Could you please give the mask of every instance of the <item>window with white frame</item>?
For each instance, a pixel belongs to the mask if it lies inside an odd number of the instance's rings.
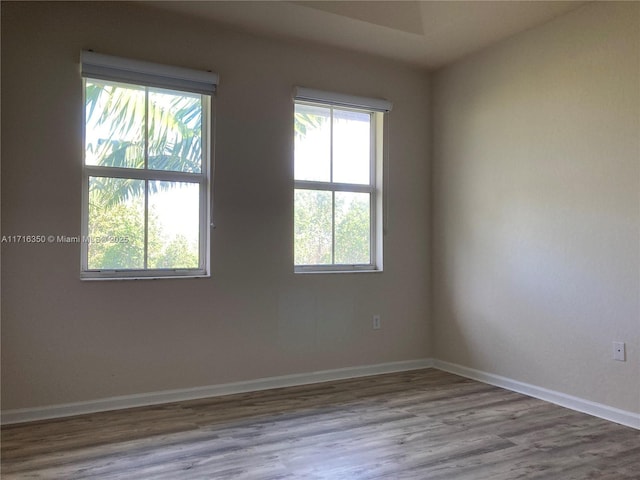
[[[217,74],[156,64],[82,51],[81,62],[84,91],[84,136],[81,279],[192,277],[209,275],[210,201],[210,149],[211,100],[217,84]]]
[[[294,101],[294,263],[296,272],[382,271],[382,201],[383,129],[384,113],[390,111],[391,105],[388,101],[339,94],[297,87]]]

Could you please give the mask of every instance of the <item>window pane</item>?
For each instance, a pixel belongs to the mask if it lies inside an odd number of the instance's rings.
[[[295,154],[294,167],[296,180],[319,181],[330,181],[331,169],[330,147],[331,143],[330,108],[296,104],[294,119],[295,141]]]
[[[89,177],[88,265],[88,269],[139,269],[144,268],[144,180],[136,180],[95,177]]]
[[[150,89],[148,104],[149,151],[148,165],[150,169],[200,173],[202,157],[201,146],[202,116],[202,107],[201,96],[166,90]]]
[[[120,84],[87,80],[85,94],[86,131],[85,136],[85,161],[87,165],[92,165],[133,168],[144,168],[145,137],[144,132],[145,102],[145,94],[144,89]]]
[[[332,264],[332,192],[295,189],[294,212],[295,249],[294,260],[296,265]]]
[[[333,181],[342,183],[365,184],[370,184],[370,131],[371,113],[366,113],[334,109],[333,132]]]
[[[148,230],[148,268],[199,268],[199,184],[192,183],[149,181]]]
[[[370,252],[370,193],[335,192],[335,264],[367,264],[371,263]]]

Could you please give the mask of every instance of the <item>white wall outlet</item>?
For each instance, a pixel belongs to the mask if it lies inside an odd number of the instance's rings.
[[[622,361],[624,362],[626,360],[625,355],[625,343],[623,342],[615,342],[614,340],[613,345],[613,356],[612,354],[613,359],[618,361]]]
[[[374,316],[373,314],[372,325],[373,329],[380,329],[381,327],[381,317],[379,314],[375,314]]]

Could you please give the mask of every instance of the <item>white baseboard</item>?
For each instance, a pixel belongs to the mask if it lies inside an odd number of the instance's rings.
[[[2,411],[1,418],[1,424],[10,424],[65,417],[98,412],[182,401],[262,390],[315,383],[389,373],[413,370],[433,367],[433,359],[418,359],[414,360],[344,368],[305,373],[263,378],[246,381],[199,387],[121,396],[102,399],[40,407]]]
[[[2,425],[72,416],[84,414],[182,401],[240,393],[315,383],[426,368],[434,368],[520,393],[578,411],[634,428],[640,429],[640,414],[620,409],[482,371],[443,361],[426,358],[414,360],[345,368],[264,378],[224,384],[130,395],[58,405],[2,411],[1,420]]]
[[[463,366],[439,360],[433,360],[434,368],[520,393],[568,408],[577,411],[585,413],[640,430],[640,414],[605,405],[544,388]]]

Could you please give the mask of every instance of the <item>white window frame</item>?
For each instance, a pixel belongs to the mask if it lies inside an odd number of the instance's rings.
[[[330,118],[333,122],[333,108],[370,114],[370,175],[369,184],[355,184],[330,181],[317,181],[299,180],[294,177],[294,190],[319,190],[332,192],[332,263],[334,259],[335,241],[335,192],[369,193],[370,197],[370,261],[366,264],[336,264],[294,265],[294,273],[335,273],[358,272],[383,272],[383,179],[385,143],[384,138],[384,130],[385,114],[391,111],[392,104],[386,100],[355,96],[300,87],[296,87],[294,94],[294,105],[306,105],[330,108]],[[331,142],[333,142],[333,128],[331,128]],[[333,169],[333,157],[331,159],[331,169]],[[333,156],[332,148],[330,155]]]
[[[150,88],[159,88],[200,95],[202,105],[201,144],[202,152],[201,173],[158,170],[149,169],[147,164],[148,160],[146,153],[144,168],[111,167],[87,165],[84,156],[85,152],[86,102],[83,103],[82,216],[81,231],[82,239],[88,238],[89,196],[89,177],[102,177],[145,180],[145,231],[148,219],[148,181],[164,181],[194,183],[199,185],[199,264],[197,268],[182,269],[176,268],[155,269],[146,267],[147,255],[147,243],[145,239],[145,267],[141,269],[88,269],[88,242],[81,240],[81,280],[150,279],[169,278],[194,278],[210,276],[210,236],[212,207],[211,182],[211,140],[212,102],[219,77],[214,73],[169,66],[99,54],[93,52],[83,51],[81,55],[81,62],[83,82],[83,101],[86,91],[86,82],[91,80],[125,84],[129,86],[144,88],[147,96]]]

